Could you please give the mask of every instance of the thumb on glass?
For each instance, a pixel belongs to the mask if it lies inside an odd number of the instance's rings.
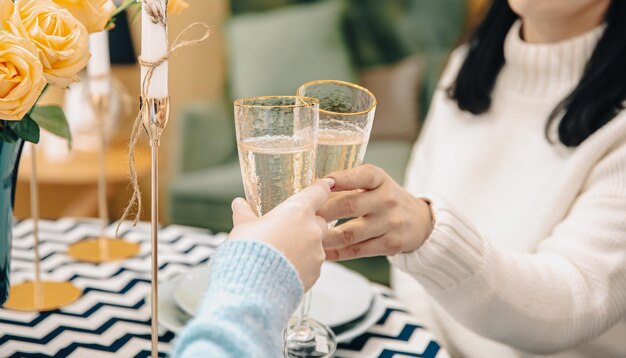
[[[241,198],[237,198],[233,200],[231,207],[233,212],[233,224],[236,226],[244,223],[258,219],[257,215],[252,208],[245,199]]]

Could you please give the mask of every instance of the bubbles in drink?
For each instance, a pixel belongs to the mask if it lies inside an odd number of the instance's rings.
[[[321,178],[335,171],[349,169],[361,164],[366,151],[366,140],[362,133],[354,131],[336,130],[321,129],[319,133],[316,167],[316,176]]]
[[[300,191],[313,183],[315,177],[314,173],[315,149],[314,143],[296,138],[283,136],[268,136],[264,137],[251,138],[240,143],[239,152],[246,196],[258,215],[263,215],[295,193]]]

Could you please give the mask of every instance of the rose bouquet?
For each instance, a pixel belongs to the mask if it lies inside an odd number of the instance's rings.
[[[8,298],[11,243],[12,198],[15,194],[15,180],[23,141],[39,142],[41,128],[68,139],[71,144],[71,136],[63,111],[58,106],[37,106],[38,100],[49,85],[64,87],[79,79],[78,74],[89,62],[88,37],[89,31],[102,31],[116,9],[111,0],[15,0],[0,0],[0,183],[0,232],[0,306]]]
[[[99,32],[112,25],[115,15],[132,6],[141,6],[137,0],[126,0],[118,9],[111,0],[14,0],[0,0],[0,140],[11,143],[19,139],[36,143],[39,141],[40,127],[71,141],[71,136],[66,119],[61,108],[57,106],[37,106],[37,101],[49,85],[65,87],[79,79],[78,73],[85,68],[90,58],[88,40],[88,33]],[[173,13],[181,13],[188,5],[182,0],[170,0],[167,8]]]
[[[39,143],[41,128],[66,139],[71,146],[71,135],[65,115],[60,107],[49,105],[38,105],[38,100],[49,86],[65,87],[79,80],[79,74],[87,65],[91,56],[89,52],[89,33],[101,32],[113,26],[116,16],[130,7],[141,7],[141,0],[126,0],[118,7],[110,0],[0,0],[0,184],[0,260],[0,307],[8,298],[11,242],[12,208],[17,170],[23,142]],[[167,8],[173,13],[179,13],[187,7],[185,0],[170,0]]]
[[[49,85],[64,87],[79,79],[78,74],[88,63],[90,56],[88,48],[88,33],[101,31],[106,27],[117,8],[110,0],[42,0],[0,0],[0,121],[0,140],[11,143],[21,139],[35,143],[39,141],[40,127],[69,140],[71,135],[61,108],[57,106],[37,106],[37,101]]]

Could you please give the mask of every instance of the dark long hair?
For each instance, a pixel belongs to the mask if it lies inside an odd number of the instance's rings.
[[[561,143],[569,147],[576,147],[599,129],[610,121],[623,109],[626,98],[626,0],[613,0],[609,7],[605,18],[606,28],[586,66],[583,76],[575,89],[554,108],[546,123],[546,135],[549,141],[549,129],[556,120],[560,119],[558,126],[558,136]],[[493,0],[491,6],[484,19],[468,42],[469,50],[455,81],[448,90],[448,96],[457,102],[460,109],[476,115],[486,112],[491,106],[491,94],[498,75],[505,63],[504,52],[504,41],[511,27],[519,17],[513,11],[506,0]]]

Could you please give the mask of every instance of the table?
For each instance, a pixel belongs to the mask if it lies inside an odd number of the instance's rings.
[[[67,216],[83,216],[98,217],[98,200],[97,185],[99,169],[97,151],[90,152],[74,150],[65,158],[54,160],[47,157],[40,149],[37,158],[37,169],[40,198],[40,216],[46,218],[57,218]],[[131,195],[129,188],[128,148],[122,144],[115,144],[106,149],[107,196],[110,213],[118,213],[122,211]],[[16,201],[14,214],[18,218],[30,218],[30,192],[29,185],[31,174],[31,155],[30,151],[25,151],[22,157],[19,168]],[[136,155],[137,172],[140,178],[150,174],[150,153],[148,148],[140,146]]]
[[[40,227],[43,279],[70,280],[84,291],[84,296],[65,309],[44,313],[23,313],[0,309],[0,357],[149,357],[150,341],[150,311],[145,299],[150,293],[150,230],[149,223],[140,223],[137,227],[123,231],[127,240],[140,243],[140,254],[135,258],[121,262],[96,265],[75,262],[65,253],[69,244],[99,232],[98,221],[63,218],[56,221],[40,221]],[[392,357],[413,357],[444,358],[448,356],[425,328],[386,290],[385,295],[386,313],[376,326],[350,343],[340,345],[336,356],[345,358]],[[196,265],[206,263],[220,244],[227,238],[227,234],[212,234],[205,230],[171,225],[160,229],[160,280],[168,280]],[[11,279],[15,283],[32,278],[32,222],[24,219],[14,227],[13,257]],[[160,333],[160,356],[164,356],[172,350],[175,334],[164,329]],[[108,228],[113,233],[114,225]]]

